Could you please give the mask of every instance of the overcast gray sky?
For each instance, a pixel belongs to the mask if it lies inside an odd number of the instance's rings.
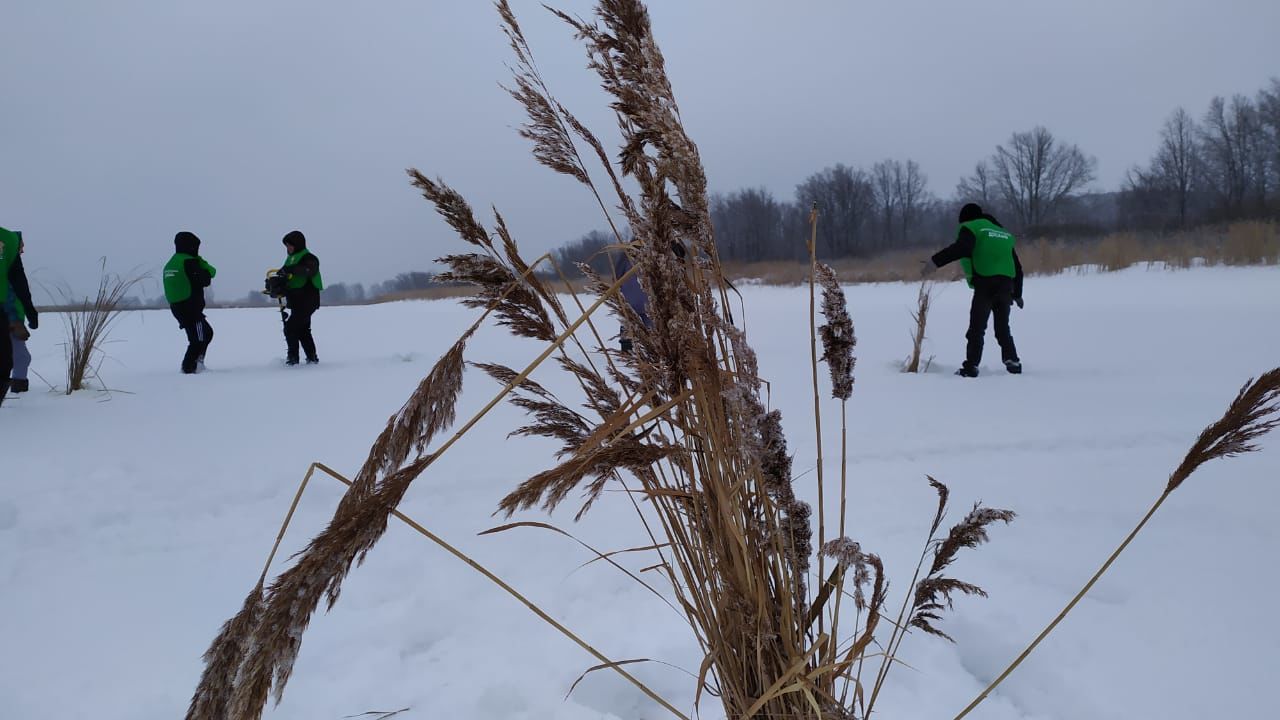
[[[509,56],[492,4],[478,0],[269,0],[9,0],[0,7],[0,226],[24,230],[33,280],[89,287],[103,255],[113,270],[158,270],[171,252],[174,232],[189,229],[203,238],[202,252],[220,270],[214,289],[221,300],[245,295],[282,257],[281,235],[294,228],[305,231],[329,282],[380,281],[461,247],[403,175],[409,165],[443,177],[481,209],[495,203],[532,255],[603,225],[581,187],[536,165],[513,129],[523,120],[518,106],[498,88]],[[651,0],[652,18],[690,135],[698,142],[714,191],[764,185],[785,200],[808,174],[837,162],[861,166],[888,157],[917,159],[938,195],[949,198],[958,179],[1011,133],[1041,124],[1098,158],[1098,189],[1115,189],[1126,168],[1151,156],[1162,120],[1180,104],[1198,118],[1213,95],[1253,94],[1280,71],[1280,3],[1275,0],[1127,0],[741,1]],[[540,64],[560,99],[603,136],[612,128],[605,101],[568,30],[533,1],[512,0]],[[550,2],[577,15],[591,11],[587,0]]]

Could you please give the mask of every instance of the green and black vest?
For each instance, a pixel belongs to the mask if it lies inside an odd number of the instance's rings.
[[[972,275],[1016,277],[1016,266],[1014,261],[1013,252],[1016,241],[1014,235],[987,219],[981,218],[960,224],[962,228],[967,229],[973,234],[975,241],[972,257],[960,260],[968,282],[972,288]]]
[[[295,266],[305,257],[310,254],[309,250],[305,248],[291,255],[288,255],[283,267],[287,271],[290,267]],[[309,279],[301,275],[291,276],[288,281],[286,287],[291,290],[302,289]],[[309,280],[317,291],[323,290],[323,284],[320,272],[318,271]]]
[[[21,241],[17,233],[4,228],[0,226],[0,302],[8,297],[9,287],[8,273],[10,268],[16,261],[19,255]]]
[[[175,253],[165,266],[163,273],[163,285],[167,302],[173,304],[182,302],[190,298],[192,294],[191,282],[185,270],[185,262],[190,259],[197,259],[212,279],[216,274],[216,269],[202,258],[184,253]]]

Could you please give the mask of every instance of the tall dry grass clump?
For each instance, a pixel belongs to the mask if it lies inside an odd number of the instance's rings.
[[[65,347],[67,394],[84,389],[87,378],[97,377],[112,326],[124,309],[124,302],[132,289],[146,277],[135,273],[129,276],[106,273],[105,258],[102,262],[98,287],[94,296],[77,299],[69,290],[62,290],[64,311],[62,315],[67,332],[67,341]]]
[[[1093,248],[1093,264],[1102,272],[1113,272],[1123,270],[1147,260],[1149,255],[1144,247],[1142,240],[1134,233],[1113,233],[1099,240]]]
[[[903,615],[880,642],[889,585],[880,559],[846,534],[847,441],[842,440],[839,526],[827,541],[827,518],[798,498],[780,413],[764,404],[755,353],[730,309],[730,287],[717,256],[708,209],[707,184],[696,144],[687,136],[645,6],[636,0],[601,0],[593,22],[552,11],[577,34],[616,114],[621,141],[616,166],[601,141],[550,93],[512,11],[504,0],[496,4],[515,59],[512,94],[528,115],[522,130],[540,163],[579,182],[595,196],[632,268],[622,278],[603,278],[584,267],[593,299],[586,303],[569,287],[574,313],[534,270],[547,256],[528,263],[496,208],[490,225],[482,224],[464,198],[442,181],[410,169],[411,181],[471,249],[439,259],[449,267],[445,280],[469,282],[475,289],[465,303],[483,311],[479,320],[448,350],[401,409],[390,418],[325,529],[269,584],[264,574],[214,641],[187,716],[190,720],[256,720],[272,694],[280,699],[311,618],[322,602],[335,604],[347,573],[375,547],[408,487],[502,399],[530,415],[513,434],[551,438],[561,445],[554,463],[515,486],[496,506],[506,516],[536,508],[553,513],[573,498],[579,518],[614,484],[624,487],[649,538],[654,568],[702,650],[695,703],[714,695],[729,718],[849,718],[870,716],[877,698],[862,678],[875,667],[876,690],[894,665],[892,654],[911,626],[933,632],[953,593],[981,594],[978,587],[943,575],[956,551],[986,540],[985,525],[1013,514],[977,508],[944,538],[938,534],[946,507],[943,493],[927,543],[936,561],[904,590]],[[501,385],[492,400],[441,443],[454,421],[471,333],[488,318],[545,348],[521,370],[484,359],[470,362]],[[817,374],[817,336],[831,371],[833,394],[844,406],[853,389],[853,326],[836,275],[814,259],[812,280],[822,288],[822,328],[811,314]],[[562,399],[530,376],[547,361],[572,379],[582,398]],[[594,315],[604,307],[634,344],[626,355],[608,350]],[[621,297],[620,285],[634,276],[650,299],[642,315]],[[607,659],[599,666],[624,676],[676,717],[687,715]],[[538,616],[600,655],[526,600]],[[587,168],[591,169],[608,181],[600,188]]]
[[[928,314],[932,305],[934,290],[933,281],[923,280],[918,288],[917,297],[917,306],[911,313],[913,324],[911,333],[912,345],[911,353],[903,364],[903,372],[910,373],[927,372],[930,362],[926,360],[922,368],[922,362],[923,343],[926,337]]]
[[[1280,226],[1275,223],[1253,221],[1232,223],[1227,229],[1222,244],[1222,263],[1229,265],[1263,265],[1280,263]]]

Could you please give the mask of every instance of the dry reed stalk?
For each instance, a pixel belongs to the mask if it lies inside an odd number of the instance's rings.
[[[933,297],[933,282],[924,279],[919,286],[917,297],[917,307],[911,314],[914,325],[912,332],[912,353],[902,367],[905,373],[921,373],[921,359],[923,342],[926,336],[927,320]]]
[[[846,298],[833,269],[824,263],[818,263],[815,267],[818,283],[822,288],[822,300],[821,311],[826,321],[818,330],[824,351],[823,356],[818,359],[828,364],[831,375],[833,397],[844,402],[851,398],[854,382],[853,370],[856,362],[854,354],[856,339],[852,320],[848,312]]]
[[[1244,385],[1221,418],[1204,429],[1193,444],[1178,467],[1171,474],[1164,489],[1153,505],[1089,580],[1056,616],[995,680],[990,683],[954,720],[959,720],[967,715],[1012,673],[1059,624],[1088,592],[1141,531],[1167,498],[1206,462],[1248,453],[1259,450],[1254,442],[1280,425],[1280,368],[1275,368],[1256,379],[1252,379]]]
[[[818,361],[816,332],[816,284],[818,272],[818,264],[816,252],[816,235],[818,215],[818,207],[816,201],[812,205],[809,217],[810,233],[807,244],[810,261],[809,288],[809,316],[811,344],[811,371],[813,392],[816,447],[816,465],[818,512],[818,539],[819,547],[825,547],[825,516],[824,497],[825,493],[820,394],[818,380]],[[825,577],[824,553],[820,553],[818,559],[818,578]],[[818,627],[819,634],[823,628],[823,619],[820,615]]]
[[[827,363],[831,376],[832,396],[841,402],[840,497],[837,538],[846,539],[846,521],[848,490],[848,435],[847,408],[854,384],[853,370],[856,363],[854,352],[856,341],[853,323],[848,311],[846,298],[833,269],[824,263],[817,263],[815,268],[818,281],[822,288],[822,314],[826,322],[818,328],[824,351],[820,360]],[[831,634],[837,641],[843,592],[835,596],[835,605],[830,618]],[[835,660],[838,642],[832,642],[825,657],[828,662]],[[855,579],[855,593],[862,591]],[[823,573],[820,566],[819,577]]]

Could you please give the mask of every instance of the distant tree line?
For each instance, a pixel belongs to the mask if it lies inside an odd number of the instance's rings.
[[[1073,145],[1059,143],[1047,129],[1038,127],[1026,133],[1018,133],[977,166],[973,177],[963,179],[956,191],[956,199],[943,201],[929,189],[927,176],[914,159],[885,159],[864,169],[839,163],[814,173],[796,186],[792,200],[779,200],[766,188],[746,188],[710,197],[710,214],[721,259],[732,263],[806,258],[810,209],[816,204],[820,213],[816,237],[819,253],[826,257],[865,257],[900,248],[934,244],[953,234],[958,201],[980,201],[1018,230],[1049,228],[1054,222],[1065,226],[1077,218],[1065,210],[1070,206],[1088,207],[1074,201],[1082,188],[1093,180],[1096,162]],[[612,236],[596,230],[556,250],[557,261],[585,261],[593,256],[595,269],[608,268],[599,251],[614,241]]]
[[[1097,159],[1041,126],[1013,134],[959,182],[948,200],[942,200],[929,189],[928,178],[914,159],[887,159],[863,169],[838,163],[812,174],[797,186],[791,199],[779,199],[765,188],[747,188],[711,196],[710,211],[720,258],[731,263],[805,258],[809,210],[816,202],[820,215],[817,231],[818,252],[827,257],[871,256],[892,249],[937,244],[954,234],[956,212],[962,202],[978,202],[1018,234],[1034,237],[1065,238],[1125,230],[1173,230],[1205,223],[1280,216],[1280,78],[1253,97],[1214,98],[1199,123],[1182,107],[1174,111],[1161,129],[1159,150],[1147,165],[1131,169],[1117,192],[1086,192],[1096,177]],[[615,241],[611,235],[595,230],[560,247],[555,254],[562,266],[590,260],[598,272],[609,267],[602,249]]]
[[[727,261],[797,259],[806,255],[809,211],[816,204],[822,217],[817,227],[818,252],[829,257],[866,256],[896,247],[923,242],[921,236],[934,230],[948,211],[927,188],[927,177],[914,160],[885,159],[865,169],[836,164],[811,175],[796,187],[793,201],[778,200],[765,188],[750,188],[712,196],[710,211],[720,257]]]

